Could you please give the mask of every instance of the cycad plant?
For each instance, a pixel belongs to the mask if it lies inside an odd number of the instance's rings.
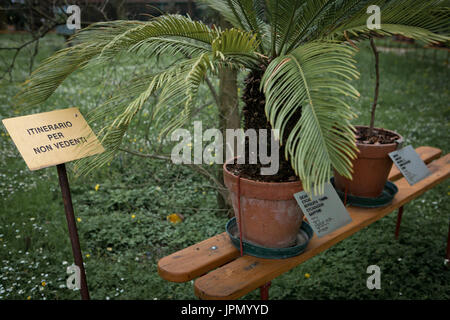
[[[93,159],[89,169],[109,162],[121,145],[123,137],[133,118],[144,105],[151,95],[159,94],[159,102],[150,107],[152,117],[163,123],[162,137],[189,121],[199,87],[206,76],[215,75],[220,67],[239,69],[247,73],[244,94],[244,129],[279,128],[279,139],[282,146],[280,160],[285,159],[280,168],[291,167],[307,191],[319,191],[332,175],[333,168],[346,177],[352,177],[351,159],[355,157],[356,149],[351,121],[355,116],[347,98],[356,98],[360,95],[349,82],[359,76],[353,57],[356,49],[350,44],[373,36],[398,34],[428,43],[448,41],[448,1],[382,0],[211,0],[206,2],[234,26],[227,29],[207,25],[182,15],[161,15],[146,22],[134,21],[119,21],[96,23],[76,33],[71,40],[72,46],[59,51],[44,61],[25,84],[17,97],[17,103],[22,106],[31,106],[44,102],[73,71],[88,67],[92,64],[111,64],[122,54],[149,57],[171,54],[177,58],[175,63],[160,71],[129,80],[129,85],[92,112],[91,121],[100,123],[102,142],[107,151]],[[379,5],[381,14],[381,28],[372,30],[367,25],[369,5]]]

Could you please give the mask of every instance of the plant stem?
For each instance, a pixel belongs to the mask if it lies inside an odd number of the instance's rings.
[[[368,135],[370,138],[372,135],[374,126],[375,114],[377,103],[379,91],[379,54],[376,47],[374,41],[372,36],[370,39],[370,43],[375,57],[375,61],[376,81],[374,97],[371,114],[370,125]]]

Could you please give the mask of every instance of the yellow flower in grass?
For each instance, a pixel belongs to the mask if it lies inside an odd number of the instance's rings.
[[[174,224],[176,224],[183,221],[183,219],[182,215],[181,215],[177,213],[174,213],[169,215],[168,214],[167,219],[168,221]]]
[[[31,296],[29,296],[28,295],[27,300],[31,300]]]
[[[305,273],[304,277],[305,275],[305,278],[309,279],[307,278],[310,278],[311,275],[309,273]]]
[[[46,282],[44,281],[42,281],[41,284],[44,288],[46,286]]]
[[[86,254],[86,258],[90,258],[90,254]]]
[[[132,219],[136,218],[136,217],[133,213],[131,216]]]
[[[81,222],[83,220],[81,218],[77,218],[77,222]]]
[[[98,185],[97,183],[95,187],[94,186],[95,191],[98,191],[100,187],[99,183]]]

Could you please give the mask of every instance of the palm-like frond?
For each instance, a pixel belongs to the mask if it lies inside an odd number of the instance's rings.
[[[266,10],[267,18],[270,24],[271,31],[271,55],[273,56],[279,54],[282,50],[284,46],[291,36],[295,29],[295,24],[298,19],[298,16],[300,12],[300,8],[303,3],[302,0],[282,0],[278,1],[266,1],[267,6]]]
[[[180,15],[162,15],[146,23],[129,30],[115,37],[108,45],[104,47],[99,58],[107,59],[113,57],[121,52],[138,49],[145,44],[154,50],[151,55],[156,53],[160,54],[164,48],[169,49],[171,53],[178,51],[182,52],[187,47],[191,47],[195,50],[208,50],[212,41],[219,35],[220,30],[214,30],[202,23]],[[180,40],[178,41],[165,41],[167,40]]]
[[[98,134],[106,151],[102,154],[79,162],[77,166],[81,173],[86,173],[110,161],[114,157],[133,118],[153,94],[159,93],[159,102],[149,109],[156,126],[161,128],[161,136],[182,125],[189,119],[199,87],[208,72],[214,73],[217,68],[225,65],[235,68],[254,67],[259,61],[255,53],[258,42],[254,34],[237,29],[221,30],[217,28],[211,28],[204,24],[179,15],[171,15],[158,17],[146,23],[122,21],[95,24],[75,35],[71,40],[74,46],[61,50],[42,64],[25,84],[23,90],[17,95],[17,102],[23,106],[34,105],[46,100],[64,80],[69,75],[76,70],[92,64],[105,64],[123,53],[142,55],[150,58],[162,54],[180,54],[178,62],[156,74],[146,75],[134,80],[127,86],[88,115],[89,122],[101,122],[102,126]]]
[[[73,72],[86,66],[90,60],[97,56],[107,44],[108,45],[117,35],[121,34],[142,24],[141,22],[121,21],[113,21],[115,22],[101,23],[93,25],[77,33],[71,40],[74,46],[63,49],[52,56],[43,61],[37,69],[32,74],[30,78],[23,84],[22,89],[15,98],[15,104],[25,107],[36,105],[46,100],[67,77]]]
[[[221,1],[213,0],[200,0],[204,3],[221,14],[222,16],[236,28],[240,28],[242,31],[246,31],[255,34],[257,39],[259,42],[259,49],[260,53],[265,52],[264,48],[264,44],[266,37],[267,26],[264,20],[265,18],[265,0],[225,0]]]
[[[293,28],[295,32],[290,36],[287,47],[282,49],[288,53],[299,45],[305,43],[305,39],[307,39],[311,32],[315,31],[322,20],[327,17],[327,13],[333,9],[333,4],[335,4],[337,0],[318,0],[314,1],[310,1],[304,2],[299,13],[296,18]]]
[[[287,124],[294,111],[301,107],[303,113],[288,136],[287,141],[280,141],[285,144],[286,158],[290,159],[292,166],[301,179],[306,191],[322,192],[324,183],[330,180],[332,173],[332,167],[342,174],[351,177],[351,163],[349,159],[354,158],[356,148],[349,122],[354,116],[350,107],[341,99],[343,95],[356,98],[360,95],[352,86],[345,81],[358,76],[352,55],[354,51],[348,46],[332,42],[313,42],[299,47],[287,55],[278,57],[271,62],[262,80],[262,84],[266,97],[266,113],[273,127],[279,129],[281,138]]]
[[[449,40],[450,24],[448,23],[450,16],[450,1],[446,0],[413,1],[409,0],[395,0],[391,1],[381,0],[369,1],[371,5],[376,5],[380,7],[381,18],[380,29],[369,29],[367,25],[367,19],[369,15],[366,13],[367,6],[361,7],[358,12],[349,12],[341,17],[339,24],[329,25],[323,28],[328,32],[326,36],[335,39],[345,40],[344,35],[344,31],[356,39],[365,38],[372,34],[387,35],[398,34],[428,43],[439,42],[444,42]]]

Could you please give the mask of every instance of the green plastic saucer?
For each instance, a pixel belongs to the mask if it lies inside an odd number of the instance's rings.
[[[375,198],[361,197],[355,196],[348,193],[347,196],[347,204],[354,206],[368,208],[374,208],[383,207],[389,205],[392,201],[395,195],[398,191],[397,187],[393,182],[387,181],[381,194],[381,195]],[[343,202],[345,201],[345,193],[335,188],[336,191]],[[331,178],[331,183],[334,188],[334,178],[335,177]]]
[[[299,234],[302,238],[307,240],[301,242],[301,243],[291,247],[283,248],[271,248],[263,247],[243,240],[243,252],[249,255],[261,258],[272,259],[283,259],[293,257],[298,255],[302,253],[306,248],[310,240],[313,236],[314,232],[310,226],[307,222],[303,221],[299,230]],[[236,222],[236,218],[234,217],[228,221],[226,225],[226,231],[235,247],[240,250],[240,240],[239,236],[235,236],[235,234],[238,234],[238,228]]]

